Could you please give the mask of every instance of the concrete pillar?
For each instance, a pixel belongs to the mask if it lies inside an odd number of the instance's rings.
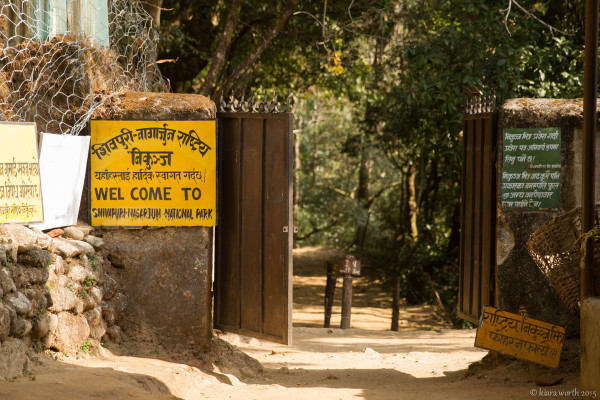
[[[600,297],[590,297],[583,301],[581,309],[581,389],[584,391],[594,391],[600,394],[600,338],[597,333],[600,332]]]

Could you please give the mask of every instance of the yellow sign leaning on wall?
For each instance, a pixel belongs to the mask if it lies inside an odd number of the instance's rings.
[[[91,183],[90,188],[91,220],[92,226],[214,226],[216,222],[216,120],[178,121],[126,121],[92,120],[90,124],[91,136],[90,151]]]
[[[41,189],[39,169],[36,127],[34,123],[10,123],[2,122],[0,126],[0,223],[20,223],[43,222],[43,213]]]
[[[556,325],[486,306],[483,311],[476,335],[475,346],[496,351],[525,360],[551,367],[558,367],[561,353],[565,338],[565,328]]]

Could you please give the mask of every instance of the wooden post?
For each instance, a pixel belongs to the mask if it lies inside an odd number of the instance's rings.
[[[329,329],[332,312],[332,309],[334,298],[336,282],[336,277],[333,268],[333,263],[327,262],[327,276],[325,292],[325,310],[324,327]]]
[[[400,297],[400,281],[397,276],[392,279],[392,314],[391,331],[399,331],[399,319]]]
[[[341,329],[349,329],[350,327],[351,314],[352,292],[352,275],[346,274],[343,279],[343,287],[342,304]]]
[[[584,65],[584,91],[583,114],[583,125],[584,131],[582,145],[582,233],[586,233],[593,229],[594,225],[595,197],[595,150],[597,114],[597,92],[598,36],[599,22],[598,24],[599,0],[586,0],[586,7]],[[580,281],[581,299],[583,300],[594,295],[594,239],[586,241],[586,256],[584,260],[584,266],[581,270]]]

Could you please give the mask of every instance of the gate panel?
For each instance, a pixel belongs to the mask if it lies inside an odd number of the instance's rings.
[[[261,332],[262,310],[263,245],[262,241],[263,223],[262,191],[263,181],[263,119],[251,119],[243,118],[242,123],[242,158],[241,173],[242,177],[241,186],[241,241],[239,245],[241,252],[240,266],[241,294],[241,322],[240,329],[252,332]]]
[[[218,299],[215,303],[214,319],[224,326],[238,327],[240,317],[240,277],[239,268],[240,252],[238,232],[240,231],[241,167],[241,119],[218,119],[220,134],[219,177],[218,181],[219,189],[219,213],[217,229],[217,242],[215,280],[214,291],[219,294]],[[222,195],[222,182],[227,182],[227,196]],[[229,266],[227,273],[220,273],[219,265]],[[223,132],[227,132],[227,140],[222,140]],[[227,215],[223,215],[222,210],[227,210]],[[224,235],[223,232],[231,232]]]
[[[288,225],[288,236],[283,231],[280,221],[291,221],[291,206],[287,205],[292,197],[290,182],[292,182],[291,168],[280,168],[293,160],[288,148],[291,144],[291,137],[287,136],[290,142],[286,143],[280,139],[291,126],[288,121],[282,120],[267,120],[265,135],[265,172],[264,198],[265,202],[265,224],[264,228],[265,246],[269,251],[265,253],[265,270],[270,272],[264,275],[264,286],[270,289],[265,293],[264,306],[264,315],[269,317],[264,319],[264,334],[272,336],[277,336],[281,326],[290,325],[286,319],[291,316],[291,300],[286,307],[281,307],[278,299],[287,298],[291,299],[291,282],[287,286],[281,284],[287,282],[286,271],[278,266],[286,264],[287,253],[292,247],[291,239],[293,231],[292,226]],[[288,243],[282,243],[282,237]]]
[[[459,291],[458,312],[459,316],[473,323],[477,323],[483,306],[495,306],[496,223],[496,142],[497,130],[496,113],[492,112],[494,107],[489,98],[479,97],[467,105],[463,121],[463,161],[461,203],[461,239],[459,271]]]
[[[293,159],[292,136],[292,113],[272,113],[220,112],[218,116],[222,152],[220,162],[222,167],[219,184],[219,225],[217,229],[217,248],[215,276],[215,302],[214,327],[224,330],[287,344],[291,339],[292,269],[292,163]]]

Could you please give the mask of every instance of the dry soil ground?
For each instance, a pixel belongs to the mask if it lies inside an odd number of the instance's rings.
[[[577,343],[568,343],[563,353],[566,357],[557,371],[537,368],[538,374],[562,376],[564,381],[558,386],[541,387],[532,380],[527,364],[520,361],[483,359],[487,352],[473,347],[475,330],[451,330],[435,316],[430,307],[403,307],[400,332],[387,331],[390,323],[389,299],[377,287],[359,278],[355,282],[352,322],[352,329],[323,328],[323,298],[325,279],[324,261],[335,253],[330,250],[319,248],[306,248],[295,251],[293,344],[289,347],[228,333],[220,333],[214,350],[207,354],[194,353],[187,348],[164,344],[159,338],[146,337],[141,341],[129,338],[121,345],[108,350],[96,349],[96,355],[70,356],[42,353],[36,355],[26,376],[0,383],[0,399],[14,400],[145,399],[378,399],[461,399],[532,399],[540,396],[567,399],[579,398],[572,391],[579,390]],[[332,327],[339,326],[340,285],[338,285]]]

